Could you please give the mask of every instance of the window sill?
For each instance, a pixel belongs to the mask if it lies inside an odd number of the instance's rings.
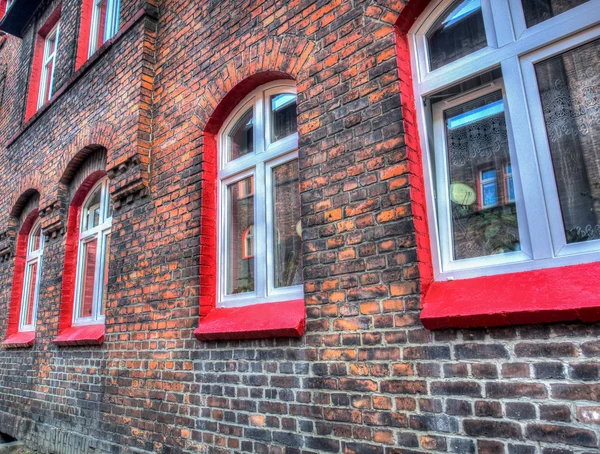
[[[597,282],[597,277],[600,271],[600,263],[587,264],[452,281],[432,282],[423,300],[421,320],[425,328],[429,329],[482,327],[574,321],[592,322],[600,320],[600,293]]]
[[[298,300],[230,308],[215,308],[201,319],[199,327],[195,332],[196,337],[201,341],[218,340],[236,340],[261,339],[283,337],[301,337],[305,329],[305,312],[304,299]]]
[[[54,343],[60,346],[71,346],[94,345],[100,345],[104,342],[105,334],[105,324],[99,325],[75,326],[66,329],[53,340]]]
[[[30,331],[26,332],[18,332],[14,334],[8,336],[6,340],[1,345],[7,349],[22,348],[29,348],[33,346],[35,339],[35,331]]]

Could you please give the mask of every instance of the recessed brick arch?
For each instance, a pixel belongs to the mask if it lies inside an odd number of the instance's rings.
[[[107,155],[107,165],[113,158],[112,153],[116,132],[114,126],[109,123],[95,123],[85,127],[75,134],[65,147],[60,161],[57,165],[57,174],[60,175],[59,181],[65,183],[76,169],[91,153],[101,148],[106,149]]]
[[[31,181],[27,182],[23,181],[17,193],[18,195],[15,194],[16,198],[13,199],[11,206],[11,210],[9,214],[11,218],[17,218],[21,215],[23,210],[32,197],[40,194],[40,191],[37,186],[35,187],[33,186],[35,183]],[[29,178],[26,177],[26,180],[37,179],[34,175],[33,177]]]
[[[296,79],[300,93],[302,89],[302,82],[307,79],[315,43],[300,37],[283,35],[276,37],[267,37],[242,50],[222,66],[221,70],[217,72],[218,76],[207,81],[199,98],[199,105],[192,120],[200,130],[214,134],[216,125],[223,121],[231,111],[244,96],[260,85],[278,79]]]

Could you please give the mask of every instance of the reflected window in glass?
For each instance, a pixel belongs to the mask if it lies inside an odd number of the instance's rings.
[[[434,70],[470,54],[487,46],[487,41],[480,0],[458,0],[440,17],[427,34],[430,69]]]

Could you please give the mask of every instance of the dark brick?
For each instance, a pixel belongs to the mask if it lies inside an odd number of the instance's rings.
[[[502,406],[500,402],[485,400],[486,401],[475,401],[475,415],[483,417],[491,417],[498,418],[502,417]]]
[[[519,357],[553,358],[568,357],[573,357],[577,356],[578,351],[576,346],[571,343],[520,343],[515,346],[515,354]]]
[[[503,345],[495,344],[464,344],[455,346],[455,352],[457,359],[508,359],[508,351]]]
[[[475,420],[464,420],[463,425],[466,434],[475,437],[498,438],[522,439],[521,429],[518,424],[499,421]]]
[[[529,403],[511,402],[506,404],[506,414],[508,418],[517,420],[532,419],[536,419],[536,411],[534,406]]]
[[[565,378],[565,376],[563,364],[559,363],[540,363],[534,365],[534,373],[536,378],[541,379],[561,379]]]
[[[518,398],[522,397],[537,398],[543,398],[547,397],[547,392],[544,385],[536,383],[516,383],[508,382],[504,383],[500,382],[501,383],[486,383],[486,396],[490,398]]]
[[[598,363],[580,363],[578,364],[571,364],[569,367],[569,377],[575,380],[589,381],[593,381],[598,380],[600,371],[600,367]]]
[[[593,431],[567,426],[562,426],[546,424],[529,424],[526,428],[526,436],[532,440],[547,443],[557,443],[588,447],[596,447],[598,443],[597,438]]]
[[[509,444],[508,447],[508,454],[537,454],[537,448],[533,446],[524,445],[518,444]]]
[[[453,395],[462,396],[481,397],[481,385],[475,382],[459,381],[444,381],[442,382],[434,382],[430,384],[431,393],[435,395]]]
[[[540,413],[540,418],[544,420],[553,421],[560,421],[569,422],[571,419],[570,407],[563,405],[542,405],[539,407]]]
[[[478,440],[477,444],[478,446],[478,454],[505,454],[504,444],[500,442],[488,440]]]

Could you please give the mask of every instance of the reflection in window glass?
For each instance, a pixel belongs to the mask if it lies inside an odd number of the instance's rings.
[[[94,285],[96,266],[96,260],[98,239],[95,236],[93,239],[83,244],[83,252],[82,257],[83,261],[82,266],[83,267],[82,276],[80,312],[77,317],[91,317],[93,308]]]
[[[543,113],[561,209],[566,237],[568,243],[600,239],[600,91],[600,41],[599,39],[534,65],[541,98]]]
[[[254,291],[254,260],[248,260],[244,258],[244,253],[243,234],[250,226],[254,224],[254,195],[240,194],[240,187],[254,187],[253,180],[255,176],[250,176],[243,180],[243,185],[236,183],[232,184],[227,187],[228,196],[227,229],[227,233],[228,237],[226,245],[227,249],[227,273],[226,294],[236,294]]]
[[[512,166],[511,164],[507,164],[505,169],[506,189],[506,193],[507,199],[510,203],[515,201],[514,182],[512,172]]]
[[[481,204],[482,208],[487,208],[496,206],[498,203],[498,196],[496,174],[496,169],[489,169],[481,172],[481,178],[480,182],[481,188],[481,196],[482,200]]]
[[[254,152],[253,122],[254,124],[253,115],[253,108],[249,108],[238,121],[230,133],[230,145],[228,161],[231,161],[250,153]]]
[[[583,4],[590,0],[521,0],[525,17],[526,26],[530,27],[547,20],[564,12]]]
[[[102,298],[102,307],[101,314],[105,314],[106,303],[108,294],[108,278],[109,264],[110,254],[111,234],[108,234],[105,241],[104,268],[103,286],[102,291],[103,289]]]
[[[480,0],[457,0],[434,24],[427,35],[430,65],[430,69],[434,70],[487,46],[487,42]]]
[[[516,208],[515,203],[508,200],[504,187],[497,184],[497,177],[510,162],[504,107],[501,90],[444,111],[447,145],[447,156],[450,186],[449,190],[451,210],[454,260],[485,256],[520,250]],[[477,190],[478,179],[481,187]]]
[[[298,176],[298,160],[294,160],[278,166],[273,169],[274,200],[274,211],[275,273],[275,287],[284,287],[302,284],[301,269],[301,240],[297,226],[300,220],[300,202]]]
[[[84,214],[84,220],[83,231],[88,230],[99,225],[100,223],[100,213],[101,191],[101,187],[98,187],[95,192],[89,200],[85,207]]]
[[[271,97],[272,127],[272,133],[271,142],[274,142],[295,133],[297,129],[296,102],[296,94],[279,94]]]

